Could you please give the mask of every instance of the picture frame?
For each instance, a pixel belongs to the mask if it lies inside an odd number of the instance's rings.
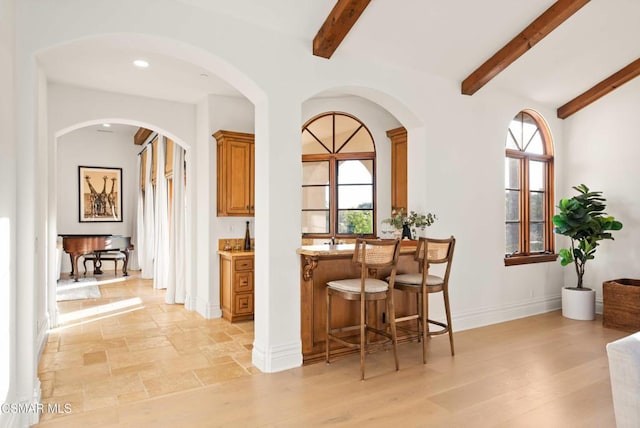
[[[86,166],[78,166],[79,218],[79,222],[123,222],[122,199],[122,168]]]

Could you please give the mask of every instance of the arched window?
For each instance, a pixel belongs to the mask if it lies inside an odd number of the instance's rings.
[[[542,117],[529,109],[517,114],[510,124],[506,135],[505,180],[505,265],[521,264],[555,260],[552,218],[553,208],[553,149],[549,131]]]
[[[364,124],[352,115],[336,112],[330,112],[314,117],[303,126],[302,135],[302,165],[303,169],[302,192],[302,236],[308,238],[375,236],[375,145],[371,134]]]

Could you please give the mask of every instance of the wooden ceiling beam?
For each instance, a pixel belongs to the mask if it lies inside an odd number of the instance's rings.
[[[514,38],[466,78],[461,84],[462,94],[472,95],[536,44],[591,0],[558,0]]]
[[[146,141],[153,131],[142,127],[140,127],[134,136],[134,144],[139,145],[141,145]]]
[[[370,0],[338,0],[316,35],[313,41],[313,55],[329,59],[346,36],[370,2]]]
[[[572,100],[557,109],[557,117],[561,119],[566,118],[592,103],[631,80],[640,75],[640,57],[628,65],[597,84]]]

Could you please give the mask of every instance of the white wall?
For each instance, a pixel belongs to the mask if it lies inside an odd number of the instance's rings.
[[[112,33],[131,33],[132,44],[140,41],[137,33],[144,32],[169,54],[191,61],[237,85],[253,103],[256,144],[256,211],[254,235],[256,239],[256,339],[254,345],[254,364],[268,372],[288,368],[300,362],[299,259],[295,253],[300,241],[300,126],[315,107],[327,101],[304,102],[323,90],[341,88],[344,93],[358,95],[378,104],[409,131],[409,201],[415,209],[436,212],[439,219],[430,229],[430,235],[455,235],[458,240],[452,276],[452,304],[454,327],[458,330],[519,317],[558,307],[562,273],[557,263],[544,263],[522,267],[504,267],[504,145],[506,128],[515,114],[526,107],[538,110],[548,120],[557,147],[562,147],[562,122],[556,119],[554,110],[533,101],[501,92],[489,84],[472,97],[460,95],[459,82],[380,64],[335,57],[329,61],[311,56],[308,43],[228,17],[193,9],[183,2],[167,0],[130,2],[115,0],[109,3],[67,0],[50,3],[25,0],[19,25],[23,60],[18,66],[22,78],[18,96],[25,103],[20,130],[28,140],[33,119],[27,112],[34,90],[28,83],[36,68],[28,61],[40,50],[79,38]],[[196,125],[196,107],[70,88],[59,90],[52,85],[49,95],[49,128],[52,134],[80,122],[113,117],[127,117],[168,129],[185,141],[197,141],[204,157],[191,153],[198,163],[195,186],[205,190],[191,194],[210,211],[197,213],[205,234],[196,234],[200,248],[217,245],[211,239],[224,231],[224,220],[207,220],[216,199],[210,189],[215,168],[211,134],[221,127],[250,132],[251,106],[230,109],[225,123],[225,103],[210,102],[198,106],[199,122],[210,120],[211,129]],[[212,251],[194,252],[193,263],[212,263]],[[202,269],[196,280],[207,285],[216,280],[210,269]],[[39,173],[28,168],[33,155],[28,148],[24,150],[25,178]],[[26,278],[39,267],[26,260],[19,268]],[[563,157],[557,156],[557,183],[562,187]],[[35,242],[38,233],[26,228],[25,242]],[[366,125],[388,128],[380,116]],[[154,25],[140,26],[141,17]],[[18,209],[29,210],[29,203],[22,203]],[[96,21],[95,15],[110,17]],[[27,244],[21,254],[29,255]]]
[[[596,252],[595,259],[588,262],[585,271],[584,285],[596,290],[598,304],[602,299],[602,283],[607,280],[621,278],[640,278],[640,241],[636,236],[640,231],[640,173],[638,166],[640,155],[640,145],[638,141],[638,113],[640,109],[640,79],[635,79],[570,117],[566,120],[565,137],[567,156],[564,172],[566,185],[558,189],[558,197],[571,197],[577,193],[570,187],[583,183],[592,190],[601,191],[607,200],[606,212],[623,222],[623,230],[613,233],[614,241],[602,241]],[[564,284],[572,286],[576,284],[575,272],[568,266],[564,273]],[[569,241],[558,241],[566,247]]]
[[[133,143],[133,134],[137,128],[132,127],[133,131],[130,136],[119,133],[100,132],[93,128],[81,128],[58,138],[57,153],[57,229],[59,234],[108,234],[132,236],[136,221],[136,173],[136,157],[141,148]],[[80,223],[78,217],[78,170],[78,166],[91,166],[115,168],[122,168],[122,222],[100,222]],[[63,265],[62,272],[70,272],[70,262],[68,257],[63,257]],[[96,189],[100,191],[99,185]]]
[[[0,97],[0,170],[0,230],[0,402],[11,402],[16,400],[16,377],[17,354],[16,339],[17,334],[16,301],[16,265],[15,261],[16,247],[16,152],[14,104],[14,69],[15,63],[14,4],[13,0],[0,0],[0,93],[4,95]],[[0,413],[0,426],[11,426],[12,414]]]

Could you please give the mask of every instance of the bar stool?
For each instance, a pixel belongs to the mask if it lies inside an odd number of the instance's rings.
[[[374,240],[356,239],[352,262],[360,267],[360,277],[353,279],[344,279],[327,282],[326,294],[327,302],[326,325],[326,362],[330,364],[330,341],[336,341],[347,347],[360,350],[361,380],[365,379],[365,354],[375,347],[380,347],[391,342],[393,346],[396,370],[399,369],[397,350],[397,340],[393,299],[394,280],[395,276],[400,247],[400,240]],[[360,321],[359,325],[331,328],[332,297],[339,297],[343,299],[360,302]],[[368,324],[368,302],[384,300],[387,304],[387,317],[390,327],[390,333],[384,328],[380,329]],[[375,275],[372,271],[391,268],[391,272],[387,282],[371,277]],[[359,342],[351,341],[341,333],[359,330]],[[369,341],[369,332],[386,337],[387,340]]]
[[[426,341],[429,336],[439,335],[448,333],[450,345],[451,355],[454,356],[454,348],[449,299],[448,284],[455,244],[455,239],[452,235],[449,239],[419,238],[415,256],[419,266],[419,273],[398,274],[395,278],[395,288],[401,291],[416,294],[417,308],[417,313],[397,318],[395,323],[402,323],[413,320],[417,320],[417,330],[399,324],[398,328],[409,332],[413,337],[422,342],[423,352],[423,363],[426,363]],[[429,319],[428,302],[428,294],[442,292],[446,316],[446,323]],[[429,267],[435,264],[445,264],[443,277],[429,274]],[[437,331],[429,331],[429,324],[440,326]]]

